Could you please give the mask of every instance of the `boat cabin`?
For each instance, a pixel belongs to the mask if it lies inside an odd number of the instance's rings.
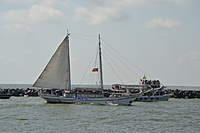
[[[101,89],[99,88],[76,88],[70,91],[65,92],[64,95],[66,97],[89,97],[98,98],[103,97],[103,94]]]
[[[112,87],[112,89],[117,90],[121,90],[128,91],[130,93],[138,93],[141,91],[139,90],[146,91],[150,89],[152,88],[148,85],[144,84],[135,85],[133,84],[113,84]]]

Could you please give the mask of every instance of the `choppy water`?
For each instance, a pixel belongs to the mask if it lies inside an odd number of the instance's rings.
[[[3,133],[56,133],[123,133],[192,133],[196,133],[200,132],[200,99],[171,99],[165,102],[152,102],[148,103],[142,102],[136,102],[131,106],[114,106],[109,105],[105,106],[84,104],[69,104],[71,105],[63,104],[46,104],[44,100],[39,97],[13,97],[7,100],[0,99],[0,123],[1,127],[0,132]]]

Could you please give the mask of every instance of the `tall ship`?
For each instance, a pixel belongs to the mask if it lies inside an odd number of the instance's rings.
[[[92,104],[106,104],[127,105],[131,105],[134,100],[145,93],[142,91],[137,92],[139,93],[133,93],[128,89],[122,90],[110,88],[111,89],[104,89],[103,78],[102,64],[102,60],[101,53],[102,55],[101,46],[101,39],[100,34],[98,38],[99,42],[98,44],[99,58],[99,66],[98,68],[94,68],[93,71],[99,71],[100,75],[100,87],[94,88],[85,88],[81,87],[72,89],[71,81],[70,68],[70,60],[69,39],[69,35],[71,34],[67,34],[67,35],[57,49],[41,74],[38,78],[33,85],[34,87],[47,88],[52,89],[48,92],[40,92],[39,95],[42,98],[48,102],[46,103],[60,103],[71,104],[75,103]],[[54,90],[58,90],[56,89],[62,90],[62,92],[59,96]]]

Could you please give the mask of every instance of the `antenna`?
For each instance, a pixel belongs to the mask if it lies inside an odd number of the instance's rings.
[[[67,28],[67,36],[71,34],[69,32]]]

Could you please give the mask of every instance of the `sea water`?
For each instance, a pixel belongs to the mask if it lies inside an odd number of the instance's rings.
[[[0,132],[3,133],[72,133],[162,133],[200,133],[200,99],[176,99],[172,98],[168,101],[158,102],[134,102],[132,106],[101,105],[83,104],[47,104],[44,100],[39,97],[12,97],[9,99],[0,99],[0,126],[1,124]]]

